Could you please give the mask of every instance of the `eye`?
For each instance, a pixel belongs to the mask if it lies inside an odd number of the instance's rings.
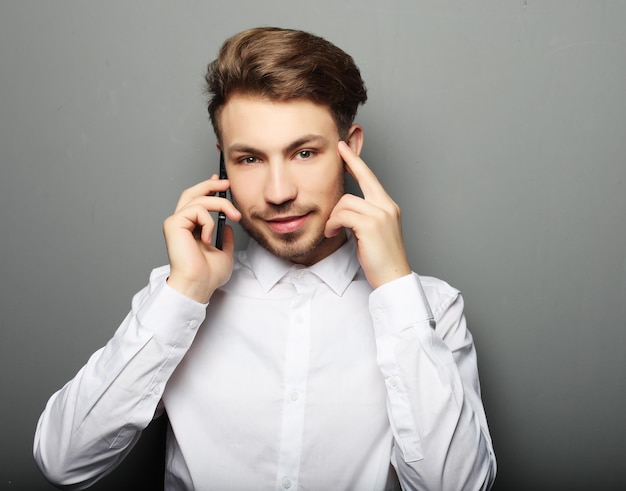
[[[315,154],[316,153],[312,150],[301,150],[296,153],[295,158],[299,160],[306,160],[312,158]]]
[[[253,156],[247,156],[240,158],[237,162],[242,164],[249,165],[259,162],[259,159]]]

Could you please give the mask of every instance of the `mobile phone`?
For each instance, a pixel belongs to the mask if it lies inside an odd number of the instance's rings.
[[[224,229],[226,220],[226,216],[224,212],[220,211],[218,214],[217,233],[216,231],[215,247],[221,251],[223,246],[224,233]],[[227,177],[224,161],[223,152],[220,151],[219,172],[219,179],[226,179]],[[218,192],[218,196],[222,198],[226,198],[226,191]]]

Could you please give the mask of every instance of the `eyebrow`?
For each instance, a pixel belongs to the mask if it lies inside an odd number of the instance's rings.
[[[312,144],[323,146],[327,145],[329,141],[325,136],[317,134],[307,134],[290,143],[283,149],[283,153],[287,154],[292,152],[302,146]],[[264,152],[254,147],[244,144],[235,143],[227,148],[228,152],[248,153],[265,156]]]

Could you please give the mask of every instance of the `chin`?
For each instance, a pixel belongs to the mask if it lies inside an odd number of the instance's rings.
[[[306,263],[309,258],[315,256],[326,240],[322,230],[315,234],[300,232],[295,232],[283,234],[277,236],[269,232],[268,234],[264,233],[256,227],[242,221],[240,224],[250,237],[275,256],[284,259],[297,263]]]
[[[315,255],[323,244],[325,239],[323,235],[312,237],[298,237],[299,234],[286,234],[279,239],[263,240],[257,240],[259,243],[275,256],[297,263],[302,262],[306,262],[308,258]]]

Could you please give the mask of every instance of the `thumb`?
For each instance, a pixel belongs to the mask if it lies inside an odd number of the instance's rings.
[[[225,225],[224,232],[224,237],[223,246],[222,250],[230,255],[234,254],[235,240],[234,231],[230,225]]]

